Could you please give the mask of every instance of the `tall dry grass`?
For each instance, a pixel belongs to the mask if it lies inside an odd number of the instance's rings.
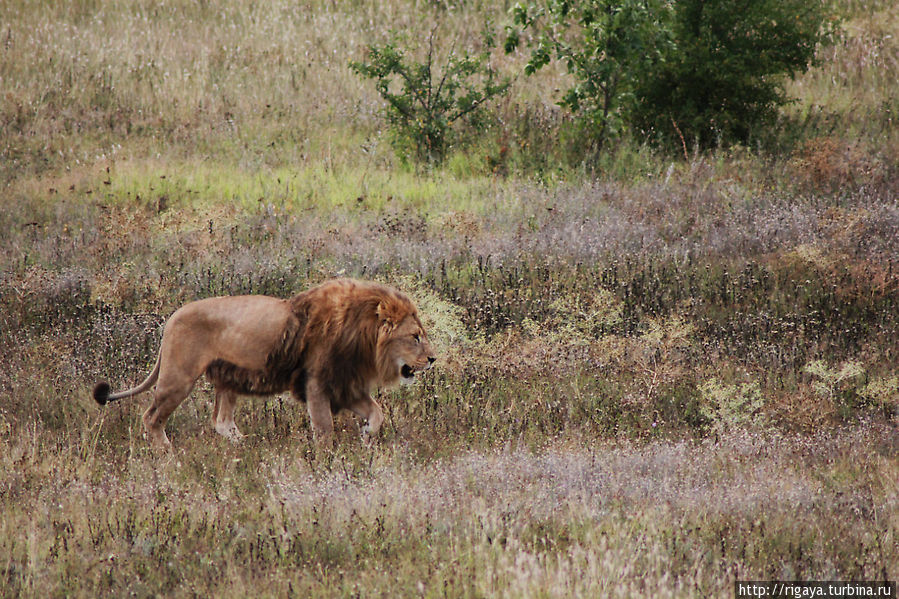
[[[126,456],[91,433],[76,452],[55,444],[53,432],[37,428],[7,446],[2,457],[6,470],[0,541],[4,596],[155,594],[382,596],[626,597],[647,593],[673,597],[730,596],[734,579],[879,579],[896,577],[896,435],[876,425],[806,437],[739,434],[721,442],[576,447],[551,443],[538,451],[467,451],[422,462],[396,444],[367,457],[349,450],[324,463],[290,452],[273,451],[282,441],[254,437],[240,450],[202,438],[182,441],[183,449],[170,456],[156,456],[137,446]]]
[[[357,163],[366,156],[359,147],[373,142],[381,127],[376,115],[376,93],[347,69],[349,59],[360,58],[365,45],[385,36],[388,30],[403,30],[413,39],[441,22],[447,47],[483,26],[483,15],[497,16],[497,10],[444,10],[430,2],[354,3],[352,9],[327,3],[266,2],[261,4],[185,2],[159,3],[135,1],[118,3],[52,3],[4,2],[4,42],[0,72],[4,93],[0,113],[7,143],[3,146],[4,179],[74,165],[86,166],[175,155],[195,161],[220,160],[251,169],[265,166]],[[390,162],[386,151],[377,160]]]
[[[844,2],[845,32],[818,67],[794,83],[793,127],[767,149],[734,148],[676,159],[631,141],[587,165],[577,133],[553,104],[563,73],[517,79],[511,95],[496,106],[485,138],[452,152],[441,169],[406,169],[387,147],[374,91],[347,70],[347,61],[395,27],[420,38],[439,20],[449,42],[478,32],[487,17],[502,25],[502,6],[473,2],[240,3],[236,2],[7,2],[0,8],[0,595],[435,596],[729,596],[735,578],[897,578],[897,383],[899,211],[896,199],[894,10],[889,3]],[[175,453],[155,456],[141,437],[145,397],[98,410],[89,389],[102,376],[123,387],[143,378],[155,359],[162,323],[181,303],[209,295],[259,293],[286,296],[336,274],[374,278],[399,286],[417,299],[440,354],[439,367],[417,387],[381,394],[388,422],[374,452],[361,447],[355,418],[340,416],[336,454],[316,454],[303,408],[285,397],[241,401],[237,418],[249,441],[232,447],[209,426],[211,389],[203,382],[169,421]],[[495,58],[513,73],[522,56]]]

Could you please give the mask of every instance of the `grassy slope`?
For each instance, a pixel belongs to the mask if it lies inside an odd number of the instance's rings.
[[[503,17],[476,4],[448,11],[429,3],[383,2],[299,7],[296,3],[90,2],[25,3],[2,2],[0,33],[0,239],[0,594],[96,596],[102,594],[310,595],[461,596],[730,595],[734,578],[899,579],[899,448],[896,434],[899,272],[897,93],[897,9],[888,3],[845,3],[845,35],[814,70],[789,85],[798,100],[787,116],[802,125],[778,142],[783,151],[726,150],[681,161],[627,143],[603,159],[596,177],[571,157],[578,145],[551,101],[561,73],[519,79],[481,142],[456,150],[443,168],[416,172],[393,155],[378,117],[376,94],[345,67],[393,26],[420,37],[438,19],[447,33],[477,31],[484,15]],[[237,449],[215,436],[208,424],[210,390],[203,384],[169,421],[176,454],[152,456],[139,435],[143,399],[98,411],[88,391],[101,376],[122,387],[143,377],[156,355],[160,323],[181,302],[213,294],[255,292],[285,295],[338,273],[375,277],[410,290],[428,316],[443,367],[417,387],[384,395],[389,419],[382,444],[373,454],[360,448],[353,419],[340,417],[342,443],[335,457],[315,456],[302,409],[281,398],[242,402],[237,420],[251,440]],[[495,57],[504,69],[518,69],[520,57]]]

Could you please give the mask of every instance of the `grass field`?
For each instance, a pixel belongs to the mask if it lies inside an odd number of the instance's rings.
[[[554,104],[567,75],[559,67],[516,78],[509,94],[490,106],[483,133],[451,148],[443,165],[422,166],[394,154],[374,88],[347,67],[395,27],[420,40],[438,23],[446,45],[467,43],[488,18],[501,27],[506,7],[485,2],[124,2],[0,2],[0,596],[593,597],[732,597],[734,580],[899,580],[899,267],[899,9],[890,2],[841,0],[842,30],[814,68],[787,85],[794,98],[777,129],[748,147],[670,154],[629,138],[586,160],[572,120]],[[149,395],[98,408],[89,392],[99,378],[120,389],[142,380],[155,360],[163,321],[185,301],[222,294],[257,293],[286,296],[337,275],[370,278],[398,286],[418,301],[440,360],[417,386],[381,392],[387,423],[374,449],[363,446],[354,417],[340,415],[335,452],[316,451],[304,407],[286,396],[242,400],[236,418],[248,439],[239,447],[216,435],[210,423],[212,389],[203,381],[169,421],[170,454],[149,450],[139,421]],[[496,54],[495,66],[514,77],[527,57]]]

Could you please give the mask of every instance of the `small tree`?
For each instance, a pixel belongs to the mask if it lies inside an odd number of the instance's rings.
[[[559,103],[580,117],[592,132],[598,151],[605,141],[618,135],[628,123],[635,98],[635,86],[640,76],[662,58],[669,43],[670,5],[663,0],[546,0],[527,6],[519,4],[511,9],[514,26],[507,28],[506,51],[511,52],[518,48],[522,33],[530,31],[536,36],[530,44],[531,56],[524,73],[531,75],[554,58],[563,62],[575,80],[575,85],[563,93]]]
[[[661,61],[640,76],[636,87],[633,120],[635,125],[662,140],[676,144],[693,143],[705,148],[722,142],[746,142],[754,130],[773,122],[779,107],[790,101],[784,90],[785,80],[805,71],[813,60],[816,47],[829,34],[821,1],[793,0],[677,0],[671,27],[673,43]]]
[[[441,161],[452,140],[454,123],[463,119],[471,120],[488,101],[508,89],[511,80],[499,76],[488,60],[495,40],[485,27],[483,50],[477,53],[457,52],[454,44],[439,66],[435,48],[437,27],[430,31],[425,62],[418,62],[408,56],[408,52],[399,46],[399,38],[395,34],[391,41],[381,46],[368,45],[366,61],[350,62],[350,68],[364,77],[375,79],[377,92],[388,103],[384,113],[391,127],[395,149],[402,154],[411,149],[420,161]]]
[[[763,410],[764,402],[758,382],[752,381],[735,385],[727,385],[714,378],[700,385],[701,401],[701,413],[709,420],[712,429],[717,435],[722,436],[736,428],[752,425],[758,425],[764,422]]]
[[[708,146],[723,141],[746,141],[755,128],[770,123],[778,108],[789,100],[784,93],[784,80],[806,70],[813,58],[816,45],[827,37],[825,13],[819,0],[559,0],[539,0],[527,6],[517,5],[511,10],[514,25],[507,30],[506,51],[517,49],[523,32],[534,32],[525,73],[533,73],[554,58],[563,62],[575,79],[575,86],[564,92],[560,102],[591,125],[597,146],[629,127],[684,148],[688,142]]]

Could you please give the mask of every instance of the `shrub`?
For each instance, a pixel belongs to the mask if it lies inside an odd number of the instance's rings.
[[[509,78],[500,78],[488,59],[495,44],[493,37],[486,26],[483,38],[483,48],[480,52],[462,51],[458,53],[454,44],[439,66],[435,48],[437,27],[428,36],[428,48],[424,62],[419,62],[409,56],[409,51],[399,46],[399,37],[395,34],[390,42],[380,46],[368,45],[366,61],[350,61],[350,68],[360,75],[375,80],[377,91],[388,104],[384,112],[394,135],[394,147],[402,156],[411,149],[418,160],[440,162],[452,141],[454,123],[463,119],[473,122],[479,110],[491,99],[505,92],[510,84]]]
[[[813,377],[813,388],[818,396],[829,401],[845,417],[851,414],[858,400],[860,383],[866,374],[862,365],[854,361],[847,361],[839,369],[830,367],[824,360],[814,360],[805,366],[804,371]],[[872,396],[878,391],[876,386],[867,391]]]
[[[734,385],[727,385],[714,378],[702,384],[700,388],[702,400],[701,412],[710,422],[714,432],[720,436],[738,427],[762,423],[761,411],[764,405],[764,401],[757,381],[751,381]]]
[[[528,30],[536,32],[536,39],[530,43],[531,57],[525,68],[525,74],[532,74],[550,62],[554,58],[563,62],[575,80],[575,85],[564,92],[559,104],[569,109],[581,119],[599,151],[608,138],[617,136],[624,128],[631,112],[637,78],[649,69],[662,55],[668,40],[669,4],[660,0],[581,0],[569,1],[547,0],[526,6],[519,4],[512,8],[514,26],[507,28],[506,51],[511,53],[519,46],[521,33]]]
[[[686,149],[687,143],[709,146],[722,142],[746,142],[755,128],[772,122],[778,107],[789,101],[783,89],[784,79],[805,71],[812,60],[817,44],[826,38],[825,13],[821,4],[799,0],[746,2],[739,0],[682,0],[674,3],[661,0],[542,0],[528,6],[516,5],[512,10],[514,26],[507,29],[506,51],[517,49],[522,32],[532,29],[537,35],[530,43],[531,56],[524,72],[531,74],[556,58],[564,63],[576,82],[559,101],[589,125],[597,148],[629,128],[642,131],[654,139]]]
[[[657,139],[679,147],[694,143],[701,147],[733,142],[747,142],[755,130],[773,123],[779,107],[788,102],[783,85],[785,79],[806,71],[814,57],[816,46],[827,38],[826,19],[822,3],[802,0],[679,0],[675,5],[671,27],[673,42],[663,59],[653,64],[651,69],[637,74],[641,80],[636,87],[633,120],[636,126],[652,133]]]

